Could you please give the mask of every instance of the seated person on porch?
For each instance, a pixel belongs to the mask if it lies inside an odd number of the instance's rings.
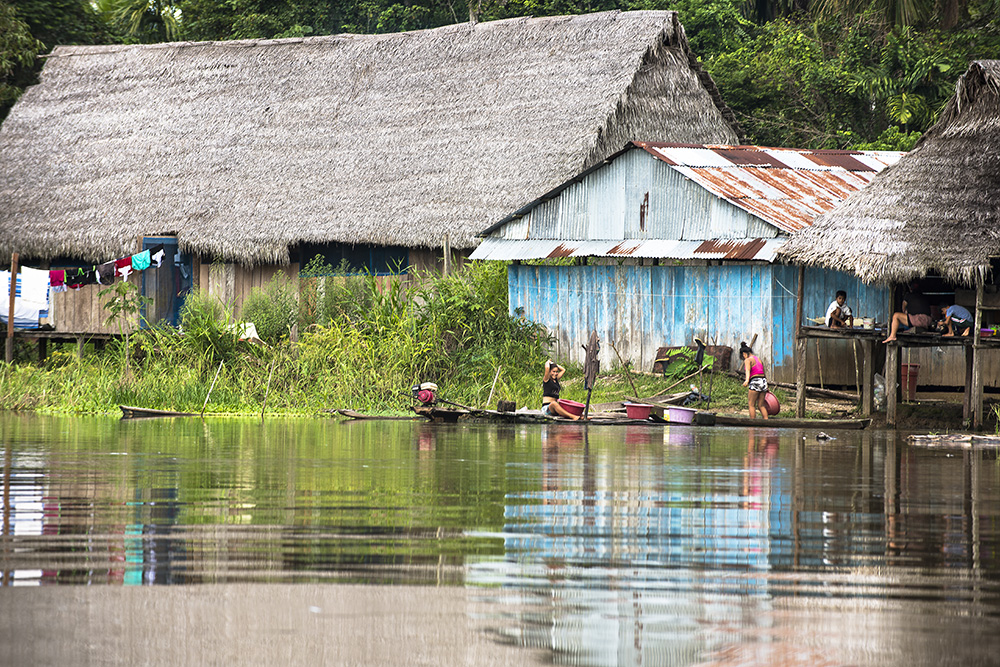
[[[911,285],[910,291],[905,294],[902,303],[902,312],[895,312],[891,318],[889,336],[881,342],[886,343],[896,340],[897,333],[901,329],[913,328],[915,333],[921,333],[925,330],[932,327],[931,308],[925,297]]]
[[[957,305],[941,306],[941,311],[943,318],[940,326],[946,330],[945,336],[967,336],[971,334],[973,322],[973,315],[965,308],[956,304]]]
[[[845,291],[841,290],[836,292],[835,300],[830,303],[826,312],[826,325],[831,328],[853,327],[853,316],[850,307],[846,305],[846,299],[847,295]]]

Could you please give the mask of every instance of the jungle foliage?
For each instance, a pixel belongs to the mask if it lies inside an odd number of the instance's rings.
[[[430,28],[471,20],[485,21],[527,15],[573,14],[607,10],[670,9],[678,11],[693,49],[700,55],[752,144],[792,147],[884,149],[908,149],[937,118],[957,79],[972,59],[1000,59],[1000,0],[591,0],[419,0],[400,3],[389,0],[69,0],[0,0],[0,120],[22,89],[33,82],[40,65],[33,55],[48,52],[54,45],[291,37],[343,33],[382,33]]]

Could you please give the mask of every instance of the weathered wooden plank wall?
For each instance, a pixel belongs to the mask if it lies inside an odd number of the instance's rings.
[[[794,338],[798,268],[786,266],[730,263],[712,266],[702,265],[662,266],[639,265],[543,266],[511,265],[508,274],[511,313],[522,307],[526,318],[544,324],[555,337],[554,354],[564,360],[582,363],[584,356],[581,346],[591,330],[597,330],[607,351],[602,357],[605,367],[618,362],[609,344],[613,341],[623,357],[645,370],[651,370],[658,347],[692,344],[694,336],[735,349],[731,365],[738,366],[737,352],[740,341],[750,342],[756,333],[755,351],[765,360],[775,381],[794,382]],[[888,303],[885,289],[867,286],[846,274],[813,269],[807,271],[804,314],[822,316],[838,288],[847,291],[857,312],[871,311],[880,303]],[[848,341],[824,341],[820,352],[824,361],[824,384],[855,384],[853,351]],[[818,381],[818,369],[811,358],[809,382]]]
[[[71,333],[119,333],[118,323],[105,324],[109,312],[102,307],[111,297],[107,296],[102,299],[98,295],[106,286],[95,284],[83,286],[79,289],[53,294],[50,312],[50,318],[56,331]],[[121,331],[138,329],[138,314],[128,319]],[[141,274],[134,273],[128,280],[141,288]]]

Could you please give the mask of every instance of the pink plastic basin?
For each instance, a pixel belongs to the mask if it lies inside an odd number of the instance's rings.
[[[777,415],[780,410],[780,403],[774,394],[768,391],[765,397],[765,405],[768,415],[771,416]]]
[[[648,404],[626,403],[625,405],[627,417],[633,419],[645,420],[649,418],[651,410],[653,406]]]
[[[673,423],[690,424],[694,421],[696,410],[682,407],[667,407],[668,417],[668,421]]]
[[[572,414],[578,416],[582,416],[585,408],[585,405],[581,403],[566,399],[559,399],[559,404],[566,410]]]

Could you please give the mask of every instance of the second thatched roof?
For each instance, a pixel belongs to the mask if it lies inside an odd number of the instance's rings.
[[[476,231],[637,138],[704,143],[736,143],[738,129],[709,77],[700,69],[674,12],[645,11],[511,20],[392,35],[347,35],[287,40],[57,48],[46,63],[40,84],[27,90],[0,130],[0,257],[15,250],[38,259],[66,256],[102,261],[133,251],[137,235],[176,233],[183,250],[246,264],[287,262],[292,244],[332,242],[437,247],[447,233],[454,248],[474,247]]]
[[[990,266],[990,258],[1000,256],[1000,61],[975,61],[963,75],[939,122],[929,130],[912,151],[874,178],[870,184],[821,217],[808,229],[792,237],[779,254],[790,261],[851,271],[869,283],[902,283],[933,271],[958,284],[973,284],[978,277],[985,278]]]

